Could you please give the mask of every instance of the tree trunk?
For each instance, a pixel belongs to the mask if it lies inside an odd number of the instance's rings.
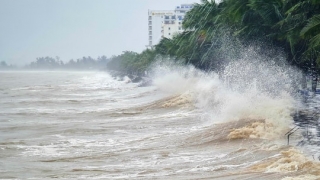
[[[302,74],[301,85],[302,90],[306,90],[307,88],[307,81],[306,76],[303,72]]]
[[[317,84],[318,78],[318,76],[316,70],[316,66],[315,68],[316,64],[315,59],[313,61],[312,59],[311,68],[312,84],[312,89],[311,89],[314,94],[316,91]]]
[[[317,74],[314,74],[312,77],[312,92],[315,93],[316,92],[318,77],[317,79]]]

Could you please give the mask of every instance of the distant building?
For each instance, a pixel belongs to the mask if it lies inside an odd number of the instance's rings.
[[[148,36],[149,41],[147,47],[151,47],[155,45],[160,41],[162,37],[168,38],[172,38],[173,36],[174,35],[183,31],[182,24],[183,18],[184,20],[185,13],[193,8],[193,4],[182,4],[181,6],[177,6],[174,10],[149,10],[148,13]]]

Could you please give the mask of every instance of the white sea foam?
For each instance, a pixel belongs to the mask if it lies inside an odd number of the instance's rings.
[[[204,116],[202,117],[214,123],[232,121],[242,119],[262,119],[269,123],[273,124],[273,129],[277,129],[278,133],[283,133],[289,126],[292,121],[291,113],[295,106],[294,93],[295,83],[300,76],[300,72],[289,66],[282,63],[275,62],[274,58],[270,60],[251,59],[256,56],[252,50],[248,50],[247,55],[237,61],[231,62],[225,67],[223,71],[215,73],[209,73],[201,71],[191,66],[183,66],[176,64],[159,63],[153,70],[153,84],[161,90],[182,97],[176,99],[176,103],[170,101],[170,104],[192,103],[198,108],[203,110]]]
[[[230,179],[233,175],[247,170],[251,165],[267,162],[271,159],[281,159],[280,155],[274,156],[284,150],[286,143],[280,145],[259,139],[245,139],[235,140],[226,138],[230,133],[232,126],[238,128],[238,132],[247,128],[257,136],[265,134],[260,121],[256,124],[234,123],[241,118],[265,119],[270,122],[285,122],[283,126],[288,126],[286,120],[290,121],[290,109],[295,105],[289,87],[277,92],[267,90],[258,77],[246,86],[241,86],[241,81],[237,82],[229,72],[209,73],[197,70],[193,66],[183,67],[178,65],[170,66],[161,65],[154,69],[154,87],[138,87],[134,84],[119,82],[106,76],[102,73],[75,74],[70,77],[63,74],[56,77],[41,76],[41,83],[37,84],[36,88],[46,86],[48,77],[53,83],[54,91],[47,91],[44,87],[41,93],[30,92],[26,89],[18,90],[27,94],[11,97],[4,94],[0,94],[6,101],[20,102],[25,100],[25,103],[0,104],[3,112],[20,111],[24,113],[6,114],[0,118],[5,124],[0,130],[2,134],[0,145],[1,151],[2,169],[8,170],[0,175],[2,177],[13,177],[17,179],[48,179],[52,178],[63,179],[119,179],[123,178],[138,179],[196,179],[207,178],[216,179],[223,176]],[[9,89],[33,86],[28,83],[35,76],[15,75],[15,79],[18,83],[11,85],[8,79]],[[267,179],[266,166],[259,173],[254,172],[254,176],[261,172],[261,177]],[[50,100],[50,104],[32,100],[45,98]],[[102,99],[112,97],[112,101]],[[274,83],[281,88],[281,83]],[[17,91],[7,91],[12,94]],[[282,171],[272,171],[280,174]],[[251,177],[250,173],[244,176]],[[280,179],[285,175],[279,175]]]

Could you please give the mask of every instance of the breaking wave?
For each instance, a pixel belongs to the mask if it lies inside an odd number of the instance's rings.
[[[0,130],[3,134],[0,145],[1,157],[4,162],[0,169],[2,177],[32,178],[45,179],[51,178],[54,173],[58,179],[90,179],[94,178],[113,179],[242,179],[319,179],[320,166],[317,157],[313,158],[299,147],[288,146],[285,134],[293,124],[292,114],[299,104],[295,90],[300,72],[274,59],[266,61],[249,51],[246,56],[225,66],[221,72],[207,72],[199,70],[192,66],[186,66],[175,63],[156,63],[150,74],[153,81],[152,86],[140,86],[135,83],[128,83],[126,79],[116,80],[104,72],[84,74],[71,74],[67,83],[64,75],[49,77],[57,83],[48,89],[47,77],[41,76],[43,83],[32,86],[28,83],[33,76],[14,75],[21,85],[13,85],[4,91],[14,95],[21,94],[13,97],[1,94],[4,100],[0,105],[4,109],[0,119],[4,126]],[[290,141],[292,146],[302,139],[299,133],[295,133]],[[34,174],[28,174],[27,166],[33,169]],[[21,159],[21,163],[11,163],[17,158]],[[29,87],[35,88],[30,91]],[[67,162],[70,166],[66,167]]]
[[[201,117],[212,123],[235,121],[242,119],[252,119],[263,120],[263,123],[256,123],[246,128],[238,129],[237,132],[244,131],[250,132],[254,136],[266,138],[272,135],[269,133],[258,133],[262,128],[267,132],[273,132],[279,135],[287,130],[292,122],[292,114],[297,102],[295,99],[296,82],[300,74],[300,72],[291,67],[272,61],[264,61],[257,59],[251,60],[252,56],[247,57],[230,63],[220,72],[205,72],[197,69],[190,65],[184,66],[172,63],[168,64],[164,63],[158,63],[152,71],[153,84],[161,90],[171,94],[175,97],[164,104],[164,106],[169,107],[177,105],[190,104],[196,108],[201,109],[205,115]]]
[[[270,60],[258,59],[256,54],[250,50],[244,58],[228,63],[221,72],[207,72],[199,70],[192,66],[184,66],[174,63],[160,62],[155,65],[152,72],[153,85],[157,86],[160,90],[172,95],[172,98],[163,103],[162,107],[169,108],[175,107],[180,108],[190,107],[197,110],[201,111],[200,119],[205,121],[208,128],[201,133],[191,135],[187,138],[193,140],[188,143],[197,142],[196,145],[211,143],[218,143],[222,146],[223,143],[232,144],[232,141],[240,142],[236,140],[257,139],[255,143],[259,144],[263,142],[269,144],[258,147],[256,152],[258,157],[260,151],[268,152],[277,150],[280,153],[267,157],[265,161],[260,161],[251,166],[248,171],[253,172],[257,171],[270,173],[275,172],[297,172],[302,173],[301,178],[312,179],[319,178],[319,173],[320,164],[312,161],[294,147],[290,148],[286,145],[285,133],[292,128],[294,122],[292,116],[299,104],[297,91],[299,88],[298,83],[301,76],[300,71],[282,62],[279,58]],[[301,136],[295,135],[298,140]],[[286,177],[283,179],[289,179],[292,177]]]

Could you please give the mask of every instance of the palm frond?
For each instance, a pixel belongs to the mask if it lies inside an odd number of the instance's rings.
[[[311,48],[315,49],[320,47],[320,33],[316,35],[310,39],[309,48]]]
[[[320,33],[320,14],[316,15],[313,16],[313,17],[309,19],[307,25],[301,30],[300,34],[302,37],[309,36],[316,33]]]

